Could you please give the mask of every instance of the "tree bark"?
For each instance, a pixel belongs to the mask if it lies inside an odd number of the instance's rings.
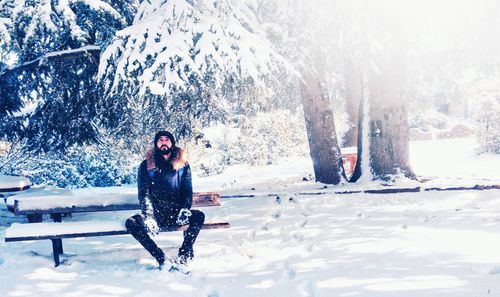
[[[349,180],[349,182],[355,183],[361,177],[362,173],[362,165],[364,161],[362,155],[363,157],[363,133],[364,107],[365,109],[363,100],[360,100],[359,104],[357,122],[357,156],[355,168]]]
[[[404,74],[406,73],[404,63],[403,54],[400,49],[393,49],[393,51],[380,62],[377,71],[370,72],[370,80],[369,84],[370,92],[369,128],[370,142],[370,165],[375,179],[386,179],[391,175],[402,173],[407,177],[414,178],[415,176],[409,164],[409,134],[407,102],[403,95],[405,79]]]
[[[321,79],[309,72],[303,73],[302,88],[302,102],[310,150],[316,181],[328,184],[338,184],[345,175],[343,168],[340,148],[337,139],[334,121],[333,111],[329,97],[324,85]]]

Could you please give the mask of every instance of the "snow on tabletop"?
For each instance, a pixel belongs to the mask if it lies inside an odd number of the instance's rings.
[[[30,236],[42,236],[63,234],[79,232],[77,233],[101,232],[125,230],[123,222],[117,221],[101,221],[97,222],[93,221],[87,222],[75,222],[53,223],[35,223],[27,224],[13,223],[10,228],[6,229],[5,238],[14,238]]]
[[[19,199],[18,210],[43,209],[49,209],[61,207],[77,207],[100,206],[131,204],[138,203],[137,194],[101,193],[103,194],[95,194],[91,196],[58,195],[37,196],[25,197],[20,200]]]
[[[35,196],[40,197],[54,195],[72,195],[71,189],[57,188],[34,188],[32,187],[22,192],[14,192],[8,193],[11,194],[7,199],[6,203],[9,207],[13,207],[16,200],[21,200],[26,198],[24,197],[31,197]]]
[[[31,183],[29,179],[24,177],[18,176],[17,176],[0,175],[0,189],[20,188],[31,185]]]

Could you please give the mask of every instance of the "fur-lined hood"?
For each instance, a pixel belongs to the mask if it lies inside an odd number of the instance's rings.
[[[174,170],[178,171],[178,170],[186,165],[188,161],[188,152],[178,147],[174,147],[171,153],[171,155],[169,161],[174,169]],[[146,151],[145,158],[146,162],[147,160],[147,167],[148,171],[156,169],[156,166],[154,158],[154,148],[150,148]]]

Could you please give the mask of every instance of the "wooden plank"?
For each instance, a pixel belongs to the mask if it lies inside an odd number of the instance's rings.
[[[228,222],[219,222],[215,223],[205,223],[202,227],[202,229],[221,229],[230,228],[230,223]],[[189,225],[185,225],[179,228],[179,231],[183,231],[187,229]]]
[[[75,197],[69,197],[65,199],[54,196],[46,196],[44,201],[44,196],[33,196],[29,197],[29,202],[27,202],[23,199],[15,200],[14,207],[14,213],[17,215],[54,214],[88,212],[113,211],[136,210],[140,209],[139,203],[136,198],[136,194],[120,194],[115,196],[109,205],[102,204],[98,197],[79,198]],[[221,206],[220,194],[216,192],[197,192],[193,194],[193,207],[204,207]],[[51,205],[51,207],[44,206],[44,202],[48,205]],[[22,206],[28,203],[29,207]]]
[[[76,232],[72,233],[62,232],[57,234],[43,235],[36,235],[32,236],[28,235],[17,237],[5,237],[5,242],[25,241],[38,240],[42,240],[51,239],[49,240],[68,238],[91,237],[101,236],[124,235],[129,233],[125,228],[122,229],[110,230],[106,231],[86,232]],[[202,227],[202,229],[214,229],[229,228],[230,224],[227,222],[211,222],[205,223]],[[172,228],[163,228],[159,231],[161,232],[185,231],[190,225],[184,225],[184,226]],[[56,224],[61,224],[59,223],[53,223]]]
[[[193,193],[193,207],[199,207],[203,206],[204,207],[215,206],[219,206],[221,205],[220,198],[220,194],[217,192],[197,192]]]
[[[2,193],[9,192],[18,192],[26,190],[30,188],[31,187],[30,185],[26,185],[26,186],[19,187],[5,188],[0,188],[0,192]]]
[[[31,215],[54,214],[74,213],[89,212],[115,211],[137,210],[140,208],[138,204],[109,205],[95,206],[75,207],[77,206],[60,207],[48,209],[27,209],[23,210],[18,208],[18,201],[15,202],[14,213],[16,215]]]
[[[77,232],[70,234],[58,234],[39,236],[34,236],[14,237],[5,237],[5,242],[24,241],[38,240],[55,239],[69,238],[90,237],[100,236],[119,235],[123,235],[128,233],[127,230],[112,230],[114,231],[94,232],[89,232],[85,233],[81,232],[81,233]]]
[[[416,192],[420,192],[422,188],[418,187],[414,187],[416,188],[395,188],[383,189],[365,190],[364,193],[373,194],[382,194],[399,193]]]

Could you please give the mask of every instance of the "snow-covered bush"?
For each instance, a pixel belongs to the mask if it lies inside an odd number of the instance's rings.
[[[479,146],[478,147],[478,152],[483,153],[487,152],[500,154],[500,96],[495,98],[482,99],[479,104],[478,109],[475,113],[475,120],[477,124],[477,132],[476,134]]]
[[[140,161],[140,156],[135,157],[131,155],[121,146],[102,145],[84,146],[75,146],[68,149],[66,153],[47,153],[36,155],[21,152],[18,145],[11,147],[12,150],[19,150],[9,152],[8,154],[0,157],[0,173],[7,174],[18,174],[28,177],[35,186],[43,186],[66,187],[73,188],[114,186],[133,183],[136,179],[136,171]]]
[[[221,173],[229,165],[242,164],[259,165],[272,164],[281,158],[308,155],[308,143],[304,121],[302,113],[294,113],[284,110],[271,113],[259,113],[254,117],[248,117],[240,115],[233,117],[231,123],[224,125],[219,125],[204,129],[204,143],[191,148],[191,164],[195,172],[200,176],[206,176]],[[209,142],[210,148],[206,147]]]
[[[430,131],[436,129],[445,129],[449,127],[449,120],[446,115],[435,110],[431,109],[424,112],[423,111],[411,112],[409,114],[409,128],[416,128],[420,129],[424,131]]]

